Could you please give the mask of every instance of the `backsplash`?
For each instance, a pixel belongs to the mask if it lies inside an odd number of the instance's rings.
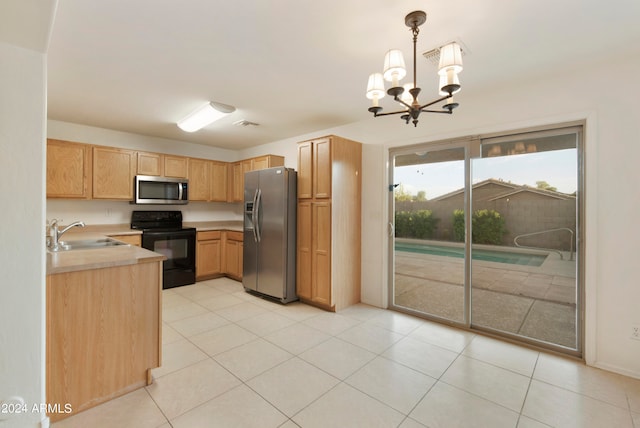
[[[132,210],[170,210],[183,211],[183,221],[187,222],[202,221],[242,221],[242,203],[191,202],[186,205],[132,205],[127,202],[113,201],[79,200],[47,199],[46,208],[46,219],[50,220],[54,218],[61,220],[61,224],[68,224],[79,220],[83,221],[88,225],[115,224],[130,224]]]

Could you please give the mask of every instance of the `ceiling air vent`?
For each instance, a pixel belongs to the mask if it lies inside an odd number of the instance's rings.
[[[235,122],[233,122],[233,125],[245,127],[256,127],[260,125],[257,123],[242,119]]]
[[[436,67],[438,67],[439,63],[440,55],[440,47],[436,47],[423,53],[423,57],[427,59],[429,63],[430,63]],[[442,46],[455,41],[461,48],[461,52],[463,57],[469,53],[467,46],[459,39],[455,39],[441,45]]]

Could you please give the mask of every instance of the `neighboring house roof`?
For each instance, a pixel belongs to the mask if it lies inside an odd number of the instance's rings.
[[[525,185],[520,185],[491,178],[474,184],[471,189],[475,190],[490,185],[496,186],[502,188],[501,190],[496,189],[496,194],[486,200],[492,201],[503,198],[508,197],[525,192],[533,193],[551,198],[564,200],[575,199],[576,196],[549,190],[535,188]],[[441,201],[460,195],[464,193],[464,188],[463,188],[432,199],[429,201]]]
[[[514,195],[524,193],[532,193],[556,199],[563,200],[575,199],[575,196],[553,191],[545,190],[543,189],[533,188],[526,186],[522,186],[523,188],[519,189],[509,192],[497,195],[486,200],[490,201],[494,201],[500,199],[507,198]]]
[[[472,186],[473,189],[477,189],[484,186],[492,184],[502,186],[507,190],[512,190],[522,186],[515,185],[511,183],[496,179],[491,178],[477,183]],[[464,188],[462,188],[457,190],[440,196],[429,200],[432,201],[439,201],[447,199],[460,194],[464,194]]]

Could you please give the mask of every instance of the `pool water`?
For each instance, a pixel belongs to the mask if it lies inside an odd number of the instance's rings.
[[[472,259],[476,260],[519,265],[528,266],[541,266],[547,256],[545,255],[515,252],[508,252],[480,249],[474,249],[472,252]],[[395,250],[399,251],[459,258],[464,258],[464,248],[460,247],[455,247],[402,242],[395,242]]]

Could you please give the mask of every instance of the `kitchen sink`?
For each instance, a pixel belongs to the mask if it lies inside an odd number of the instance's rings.
[[[129,245],[129,244],[110,238],[100,238],[98,239],[75,240],[63,241],[59,241],[60,250],[65,251],[77,250],[84,249],[92,249],[109,247],[120,246],[125,246]]]

